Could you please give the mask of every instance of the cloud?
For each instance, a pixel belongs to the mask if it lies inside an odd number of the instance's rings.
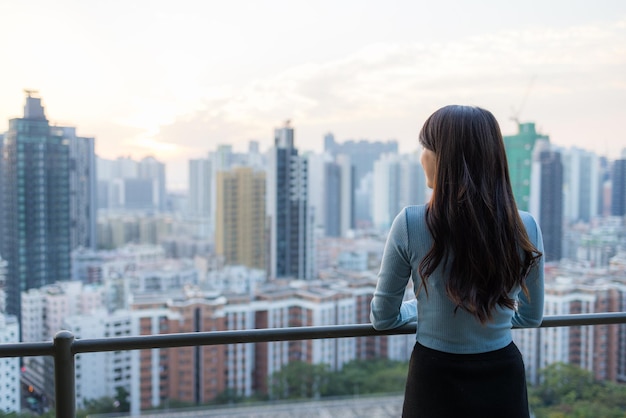
[[[342,58],[324,62],[308,62],[290,67],[274,75],[250,81],[240,86],[221,86],[221,93],[204,99],[198,109],[180,116],[159,128],[153,139],[157,143],[170,144],[178,150],[177,158],[204,155],[218,144],[231,143],[240,148],[250,139],[260,140],[265,146],[270,144],[274,127],[281,125],[285,119],[291,119],[305,142],[318,141],[326,131],[341,130],[344,138],[392,138],[413,143],[419,122],[437,107],[453,102],[481,105],[491,109],[506,124],[509,118],[521,105],[528,94],[523,114],[543,120],[545,126],[554,118],[556,124],[564,124],[563,111],[569,111],[567,118],[585,119],[585,109],[571,107],[571,103],[589,101],[601,107],[603,102],[617,104],[626,112],[626,93],[622,75],[626,73],[626,26],[622,20],[611,24],[578,26],[558,30],[531,28],[520,31],[508,31],[430,44],[418,42],[372,44]]]

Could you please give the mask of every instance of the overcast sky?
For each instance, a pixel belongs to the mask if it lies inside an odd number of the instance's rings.
[[[178,188],[186,187],[187,159],[204,157],[219,144],[231,143],[236,150],[244,151],[249,140],[260,140],[262,151],[271,145],[274,129],[291,119],[298,149],[321,151],[324,134],[331,131],[339,142],[350,139],[397,140],[403,153],[417,149],[416,137],[425,118],[436,109],[449,103],[478,105],[494,112],[505,135],[517,133],[513,118],[532,122],[557,145],[581,147],[615,159],[626,145],[626,0],[427,1],[309,0],[267,1],[154,1],[16,1],[2,0],[0,6],[0,132],[8,129],[8,119],[22,116],[25,88],[38,90],[51,123],[76,126],[78,135],[96,137],[96,153],[103,158],[154,156],[168,164],[168,185]]]

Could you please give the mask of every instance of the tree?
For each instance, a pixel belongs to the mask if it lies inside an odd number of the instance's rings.
[[[324,394],[330,378],[330,374],[327,365],[323,364],[312,365],[301,361],[288,363],[279,371],[270,376],[271,399],[289,399],[318,398]]]
[[[130,411],[129,394],[127,390],[122,385],[115,388],[117,394],[113,397],[106,397],[90,400],[85,400],[83,408],[77,411],[76,416],[79,417],[86,417],[93,414],[100,414],[120,412],[126,412]]]
[[[609,418],[624,418],[626,414],[626,386],[606,381],[596,381],[591,373],[576,366],[562,363],[557,363],[547,367],[540,372],[540,384],[534,387],[529,388],[529,403],[537,418],[594,418],[598,417]]]
[[[567,396],[569,403],[584,398],[591,396],[588,392],[592,390],[594,386],[594,381],[593,376],[590,372],[573,365],[562,363],[556,363],[547,367],[540,372],[540,380],[542,383],[537,387],[535,392],[543,404],[547,406],[560,402]]]
[[[216,396],[212,403],[219,404],[230,404],[243,402],[245,398],[237,393],[235,389],[227,389],[222,392]]]
[[[354,360],[345,364],[342,370],[334,373],[328,395],[333,396],[344,396],[364,394],[402,392],[406,383],[407,367],[407,363],[385,359],[374,359],[370,360]]]
[[[398,393],[403,391],[406,382],[407,366],[406,362],[393,361],[385,359],[377,359],[373,360],[355,360],[345,364],[342,370],[332,372],[327,365],[312,365],[302,362],[295,362],[284,366],[281,370],[270,377],[271,399],[313,398],[335,396],[353,396],[363,394],[386,393]]]
[[[130,412],[129,392],[123,386],[119,386],[115,388],[116,391],[115,400],[117,403],[117,407],[116,411],[123,412]]]

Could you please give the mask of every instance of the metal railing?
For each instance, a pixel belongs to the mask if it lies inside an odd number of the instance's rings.
[[[392,330],[382,331],[375,331],[371,324],[363,324],[246,330],[201,332],[92,339],[76,339],[71,332],[64,330],[57,333],[51,342],[0,344],[0,357],[17,357],[50,356],[54,357],[55,381],[55,396],[56,416],[62,418],[73,418],[76,412],[75,391],[75,355],[83,353],[161,348],[192,346],[200,346],[298,340],[357,337],[384,335],[412,334],[416,332],[416,324],[412,323]],[[540,327],[558,327],[615,324],[626,324],[626,311],[615,313],[604,313],[549,316],[545,317]]]

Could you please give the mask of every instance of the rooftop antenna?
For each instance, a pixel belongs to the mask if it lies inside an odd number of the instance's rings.
[[[35,94],[38,94],[38,91],[33,89],[24,89],[24,92],[30,97]]]
[[[520,122],[519,117],[524,107],[537,75],[533,75],[530,81],[522,101],[516,111],[513,107],[512,110],[512,116],[509,118],[514,121],[515,121],[519,128]]]

